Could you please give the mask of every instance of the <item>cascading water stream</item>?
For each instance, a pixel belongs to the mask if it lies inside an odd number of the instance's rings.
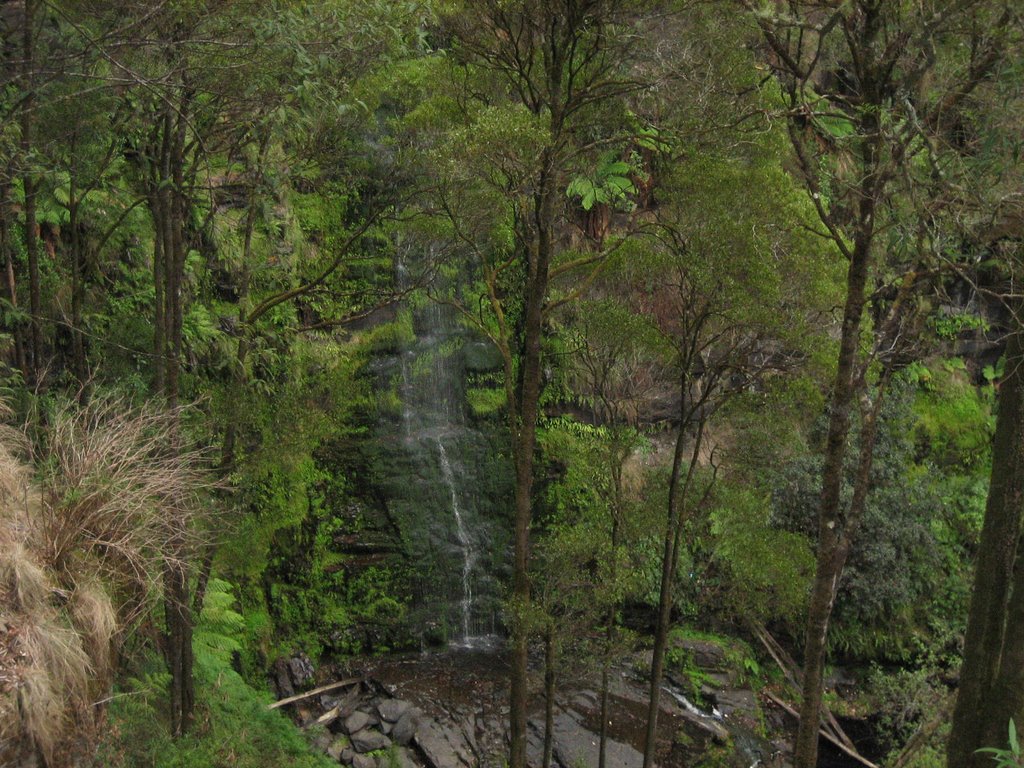
[[[426,629],[431,632],[437,631],[461,648],[485,648],[493,644],[499,606],[493,570],[498,559],[484,546],[502,541],[483,512],[493,510],[495,494],[485,467],[494,460],[487,435],[467,419],[464,393],[466,369],[463,347],[467,342],[467,334],[448,308],[437,302],[411,308],[414,335],[395,349],[393,374],[400,401],[400,420],[397,424],[403,445],[389,501],[405,522],[414,551],[424,577],[415,588]],[[409,281],[406,264],[400,259],[396,265],[396,281],[404,288]]]
[[[458,497],[458,493],[453,472],[442,440],[439,436],[436,440],[442,472],[442,476],[451,496],[451,506],[456,524],[456,532],[463,553],[461,615],[462,631],[461,644],[470,646],[474,643],[470,630],[470,624],[473,607],[472,571],[476,558],[476,552],[465,525]]]

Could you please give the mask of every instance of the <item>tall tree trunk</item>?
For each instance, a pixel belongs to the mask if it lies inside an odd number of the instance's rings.
[[[512,768],[526,768],[526,754],[528,679],[528,639],[527,616],[531,601],[529,571],[529,559],[534,457],[541,378],[540,345],[542,328],[541,310],[545,289],[537,289],[535,276],[530,277],[534,285],[528,300],[522,361],[522,384],[520,390],[520,413],[518,418],[515,460],[516,481],[514,503],[515,514],[514,525],[513,598],[515,602],[512,635],[510,722],[511,745],[510,764]]]
[[[170,179],[169,214],[170,253],[165,253],[167,266],[165,297],[166,306],[165,313],[167,357],[166,369],[165,393],[169,407],[177,407],[180,395],[180,377],[183,348],[183,302],[184,268],[187,249],[185,230],[188,205],[184,170],[188,96],[182,99],[176,116],[169,160]]]
[[[822,704],[823,677],[828,627],[841,576],[862,519],[869,491],[879,413],[885,397],[889,374],[886,370],[877,389],[874,402],[862,415],[861,442],[852,498],[844,520],[834,526],[835,535],[830,534],[825,546],[819,545],[815,577],[808,612],[807,634],[805,640],[801,711],[798,738],[804,733],[805,722],[814,723],[813,745],[815,766],[817,759],[818,734],[822,710],[827,711]],[[813,675],[814,681],[808,684],[807,675]],[[808,747],[798,741],[797,749]]]
[[[663,559],[659,595],[659,604],[652,657],[643,765],[647,768],[653,767],[657,748],[657,728],[667,640],[671,624],[672,592],[686,511],[686,498],[695,473],[696,463],[703,442],[705,423],[703,417],[699,420],[685,476],[683,472],[683,463],[690,411],[687,407],[688,387],[688,374],[685,370],[680,377],[681,416],[674,450],[662,555]]]
[[[1020,717],[1019,691],[1006,690],[1019,678],[1021,645],[1024,634],[1024,568],[1014,565],[1018,555],[1024,495],[1024,342],[1018,329],[1008,341],[1006,375],[999,388],[997,420],[993,446],[990,486],[979,548],[964,644],[964,655],[947,751],[948,768],[989,765],[990,757],[975,753],[982,746],[1004,746],[1007,722],[1011,716]],[[1013,623],[1008,627],[1007,617],[1012,584],[1014,592],[1010,614]]]
[[[166,362],[165,394],[168,406],[176,410],[180,399],[180,375],[183,350],[183,300],[184,268],[187,249],[185,231],[188,202],[184,170],[188,95],[181,100],[171,142],[169,212],[169,242],[165,247],[165,343],[167,351]],[[193,622],[187,569],[183,563],[172,571],[173,588],[171,592],[169,609],[174,621],[173,627],[169,625],[173,661],[171,688],[172,707],[180,704],[180,716],[172,722],[172,734],[179,736],[188,732],[193,720],[194,696],[192,640]]]
[[[180,372],[182,352],[184,266],[187,249],[185,230],[189,204],[185,175],[185,146],[189,95],[184,93],[175,111],[167,104],[161,105],[157,125],[151,135],[150,145],[156,156],[150,159],[148,186],[149,203],[154,223],[154,256],[153,273],[155,289],[154,324],[154,393],[164,398],[168,408],[176,409],[180,399]],[[166,663],[171,676],[170,687],[171,731],[177,737],[186,734],[193,723],[194,697],[192,636],[193,620],[185,531],[181,531],[174,560],[166,565],[164,576],[164,594],[166,633],[164,646]]]
[[[37,185],[31,157],[34,147],[35,78],[34,74],[35,56],[34,45],[36,0],[23,0],[22,86],[25,90],[21,115],[21,146],[25,168],[23,176],[25,224],[24,236],[29,270],[29,296],[31,369],[34,379],[38,382],[43,366],[41,319],[41,283],[39,261],[38,225],[36,212],[37,204]]]
[[[164,104],[158,119],[159,127],[155,129],[151,137],[150,148],[154,155],[150,161],[148,185],[149,203],[154,229],[153,278],[154,288],[153,354],[153,393],[162,396],[166,390],[167,358],[167,308],[166,289],[170,244],[169,185],[170,181],[171,125],[171,113],[169,105]]]
[[[803,683],[799,725],[794,757],[795,768],[816,768],[824,667],[828,628],[840,576],[845,563],[843,527],[846,523],[840,510],[845,458],[851,422],[851,410],[856,390],[856,368],[869,259],[868,241],[854,251],[847,277],[847,296],[842,327],[838,367],[830,403],[829,429],[826,444],[819,515],[819,536],[815,574],[805,628]]]
[[[529,241],[533,251],[527,254],[527,291],[521,351],[521,367],[517,414],[511,415],[515,449],[514,540],[513,583],[514,612],[511,643],[512,647],[510,696],[510,768],[526,768],[528,681],[528,637],[527,618],[531,600],[529,572],[530,535],[535,448],[542,375],[541,354],[544,308],[547,295],[550,264],[554,245],[553,227],[555,188],[549,149],[545,154],[545,170],[541,175],[535,206],[535,234]]]
[[[794,768],[815,768],[817,761],[824,668],[828,629],[837,589],[856,524],[853,518],[860,513],[852,508],[843,516],[841,498],[846,454],[851,425],[851,410],[864,381],[858,375],[862,320],[867,300],[865,291],[870,268],[874,235],[876,206],[884,184],[879,175],[881,130],[878,110],[865,109],[859,126],[862,139],[858,161],[863,174],[859,185],[853,246],[846,278],[846,294],[835,378],[829,402],[829,422],[826,440],[819,511],[819,536],[815,574],[805,628],[803,684],[799,726],[794,751]],[[872,82],[864,82],[862,98],[869,104],[879,104],[881,99]],[[868,51],[877,31],[874,23],[864,23],[863,46]],[[869,467],[875,443],[862,432],[861,452],[866,451]]]
[[[1019,562],[1015,565],[1011,599],[1008,606],[999,673],[994,682],[988,706],[984,709],[988,714],[987,722],[981,733],[980,747],[993,747],[1006,748],[1009,722],[1024,723],[1024,625],[1024,567]],[[1015,451],[1006,457],[1005,467],[1013,487],[1007,497],[1007,506],[1015,506],[1018,516],[1024,503],[1024,411],[1017,404],[1018,419]],[[979,761],[982,766],[990,763]]]
[[[615,626],[618,604],[615,600],[610,602],[606,621],[604,657],[602,663],[600,702],[601,723],[599,733],[598,768],[606,768],[606,759],[609,719],[609,671],[615,636]],[[620,523],[623,507],[622,466],[625,460],[625,455],[616,451],[612,458],[613,499],[610,538],[612,562],[611,583],[617,590],[618,574],[618,554]]]
[[[166,375],[166,352],[164,339],[165,325],[164,315],[165,307],[164,295],[166,262],[164,252],[164,211],[160,192],[156,191],[151,194],[150,205],[154,228],[153,268],[154,302],[152,355],[153,359],[153,374],[152,391],[159,394],[164,391]]]

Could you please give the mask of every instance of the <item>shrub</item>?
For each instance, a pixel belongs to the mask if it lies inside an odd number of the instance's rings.
[[[0,432],[0,615],[4,616],[0,636],[0,668],[6,672],[0,698],[0,762],[36,752],[52,767],[68,761],[62,746],[83,738],[91,742],[112,678],[112,659],[129,626],[149,609],[160,594],[161,578],[168,566],[180,567],[189,550],[196,489],[202,488],[195,455],[175,449],[178,413],[134,408],[117,399],[102,399],[83,409],[69,403],[56,407],[37,446],[31,446],[22,434],[8,428]]]

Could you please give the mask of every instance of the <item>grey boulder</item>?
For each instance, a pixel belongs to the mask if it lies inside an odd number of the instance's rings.
[[[351,740],[353,748],[360,753],[365,753],[380,749],[385,749],[391,745],[391,740],[380,732],[368,729],[364,729],[351,735]]]

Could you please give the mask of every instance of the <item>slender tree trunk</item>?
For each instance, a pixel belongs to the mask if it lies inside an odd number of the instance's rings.
[[[153,220],[154,235],[153,261],[152,266],[154,290],[153,339],[152,347],[153,363],[153,371],[152,392],[161,394],[164,389],[165,371],[164,316],[164,275],[165,265],[163,232],[164,228],[162,208],[159,192],[152,192],[150,199],[150,209]]]
[[[658,612],[652,656],[643,767],[649,768],[653,766],[657,748],[657,728],[667,640],[671,624],[672,593],[685,514],[686,498],[695,470],[696,461],[702,445],[704,430],[703,418],[699,423],[685,476],[683,472],[683,463],[688,421],[687,417],[688,375],[685,371],[681,376],[680,384],[682,413],[674,451],[664,541]]]
[[[607,760],[607,746],[609,719],[609,674],[615,636],[615,626],[618,604],[615,600],[610,602],[606,623],[604,657],[602,661],[600,704],[601,723],[599,733],[598,768],[606,768]],[[620,524],[623,515],[624,499],[622,475],[624,463],[629,453],[619,449],[618,445],[613,445],[611,468],[613,487],[613,494],[610,539],[612,560],[611,579],[612,584],[617,590],[618,578],[618,555]]]
[[[540,387],[540,367],[541,299],[534,290],[528,303],[524,352],[522,359],[523,375],[520,399],[520,412],[515,457],[516,482],[515,493],[513,598],[515,602],[512,635],[510,723],[511,744],[510,765],[514,768],[526,768],[526,746],[528,679],[528,643],[527,616],[530,604],[529,558],[534,456]]]
[[[545,646],[545,670],[544,674],[545,696],[545,722],[543,748],[542,768],[550,768],[553,754],[554,722],[554,716],[556,685],[556,645],[554,636],[555,628],[553,622],[547,627],[544,640]]]
[[[184,267],[187,248],[185,234],[186,218],[188,211],[184,172],[187,117],[187,95],[180,104],[171,144],[169,210],[169,248],[165,245],[165,342],[167,350],[165,388],[166,401],[171,409],[177,408],[180,400],[180,375],[183,350],[183,299]],[[194,695],[192,637],[194,619],[191,611],[188,573],[183,563],[172,571],[173,589],[170,595],[170,610],[174,620],[173,627],[169,626],[173,650],[172,658],[177,667],[172,669],[172,706],[180,701],[181,711],[176,726],[172,719],[172,733],[179,736],[187,733],[193,721]]]
[[[870,484],[878,417],[884,399],[888,375],[886,371],[876,393],[875,403],[864,413],[860,438],[861,444],[854,484],[853,498],[842,526],[836,525],[837,535],[829,535],[826,546],[819,545],[816,573],[808,613],[807,635],[805,641],[803,677],[803,695],[798,736],[803,732],[805,716],[816,725],[816,730],[820,729],[821,713],[826,710],[822,702],[823,678],[828,626],[838,591],[839,582],[864,512]],[[818,736],[815,732],[813,744],[816,752]],[[808,684],[807,675],[813,676],[814,682]]]
[[[862,140],[859,160],[863,175],[860,184],[853,246],[846,278],[846,292],[836,375],[829,402],[829,424],[826,440],[819,513],[819,537],[815,575],[805,628],[803,685],[799,727],[794,752],[794,768],[815,768],[817,761],[824,667],[828,628],[838,585],[850,543],[842,540],[852,538],[849,519],[844,520],[841,508],[841,494],[852,409],[861,385],[858,376],[859,347],[874,233],[876,206],[883,184],[878,175],[880,122],[877,111],[866,110],[859,129]],[[871,82],[863,84],[863,98],[872,105],[881,101]],[[874,25],[865,23],[864,45],[867,51],[876,32]],[[862,451],[867,448],[869,461],[873,451],[873,438],[868,445],[862,432]]]
[[[188,576],[183,563],[168,563],[165,573],[165,617],[167,628],[167,660],[171,678],[170,692],[171,732],[174,737],[184,736],[192,726],[195,700],[192,670],[193,665],[192,646],[192,621],[188,596]]]
[[[153,271],[155,290],[154,323],[154,393],[163,397],[169,409],[177,408],[180,397],[180,371],[182,351],[184,263],[187,250],[185,231],[189,202],[185,182],[185,150],[188,97],[186,93],[174,114],[168,105],[162,105],[158,125],[151,136],[151,145],[157,156],[150,161],[149,186],[149,202],[154,224],[154,258]],[[166,662],[171,676],[170,690],[171,732],[176,737],[186,734],[193,723],[194,698],[192,635],[193,618],[185,537],[185,531],[181,531],[174,561],[166,564],[164,576],[164,598],[166,633],[164,645]]]
[[[88,400],[88,371],[83,323],[84,288],[84,257],[79,217],[79,205],[76,188],[72,180],[69,199],[69,222],[71,242],[72,281],[71,302],[72,366],[72,372],[79,385],[78,400],[84,405]]]
[[[1021,660],[1021,645],[1024,634],[1024,568],[1014,566],[1018,555],[1024,493],[1024,343],[1019,330],[1010,337],[1006,357],[1006,376],[999,387],[997,420],[993,446],[991,477],[985,516],[980,541],[964,645],[964,655],[947,751],[949,768],[989,765],[990,757],[975,753],[982,746],[1004,747],[1007,723],[1011,716],[1020,717],[1019,691],[1009,689],[1019,683]],[[1011,582],[1013,589],[1012,607],[1010,602]]]
[[[1011,719],[1016,723],[1024,723],[1024,616],[1024,566],[1017,562],[1014,572],[1012,595],[1008,606],[999,674],[993,683],[989,706],[984,709],[988,715],[987,722],[982,730],[979,747],[991,747],[1006,748],[1008,736],[1008,724]],[[1018,418],[1015,450],[1012,455],[1006,457],[1009,482],[1013,487],[1007,498],[1008,506],[1016,507],[1018,516],[1024,503],[1024,411],[1020,408],[1018,402],[1017,411]],[[976,763],[982,766],[990,765],[982,759]],[[989,755],[976,756],[985,759]]]
[[[162,396],[166,389],[167,353],[166,289],[170,239],[169,234],[169,207],[168,203],[170,172],[171,115],[169,106],[163,105],[159,121],[159,129],[153,132],[151,148],[155,156],[150,160],[149,179],[149,203],[154,229],[153,279],[154,287],[153,358],[153,392]]]
[[[530,530],[531,524],[534,456],[542,377],[541,350],[544,305],[547,296],[549,270],[553,247],[554,196],[556,192],[550,167],[550,158],[546,158],[547,170],[542,174],[536,202],[536,230],[532,242],[533,252],[527,255],[527,291],[521,353],[521,368],[517,415],[512,416],[515,448],[515,463],[513,597],[515,603],[511,642],[512,648],[510,698],[510,768],[526,768],[528,681],[528,632],[526,619],[531,601],[529,571]]]
[[[858,248],[850,265],[848,277],[848,295],[845,309],[836,382],[832,394],[819,517],[819,536],[815,574],[805,629],[803,680],[800,721],[794,755],[796,768],[816,768],[824,667],[828,628],[840,576],[846,560],[843,527],[846,523],[840,509],[845,456],[851,421],[851,410],[856,388],[856,366],[862,314],[865,302],[864,293],[868,267],[868,252]]]
[[[609,608],[606,622],[604,658],[602,664],[600,703],[601,724],[599,734],[599,747],[598,768],[606,768],[607,759],[606,754],[609,720],[609,671],[615,634],[615,623],[618,605],[614,603]],[[617,517],[613,517],[612,526],[611,542],[612,556],[616,560],[613,564],[612,579],[614,585],[617,581],[617,555],[619,526]]]
[[[22,79],[25,92],[21,114],[21,144],[23,159],[26,165],[23,176],[25,224],[24,236],[29,270],[29,295],[31,371],[36,382],[43,371],[41,319],[41,283],[39,263],[38,225],[36,212],[37,202],[37,185],[31,155],[34,149],[34,129],[35,89],[34,74],[35,57],[34,44],[36,0],[23,0]]]
[[[165,301],[166,342],[168,351],[165,391],[169,407],[177,407],[180,395],[180,376],[183,347],[183,298],[184,268],[187,249],[185,234],[187,207],[184,172],[187,117],[186,113],[187,99],[183,99],[177,116],[171,143],[170,168],[171,191],[169,196],[170,236],[170,252],[166,254],[167,267]]]

